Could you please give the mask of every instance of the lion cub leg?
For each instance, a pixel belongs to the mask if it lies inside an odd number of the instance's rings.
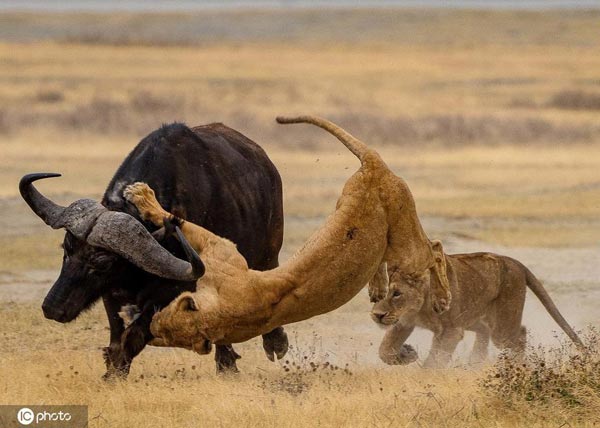
[[[508,349],[514,354],[515,358],[521,358],[523,357],[527,342],[527,331],[525,326],[519,326],[515,328],[502,328],[501,323],[496,329],[492,330],[492,340],[495,346],[501,349]]]
[[[522,324],[522,317],[525,300],[526,290],[526,285],[519,281],[514,281],[503,284],[500,295],[494,302],[493,306],[489,312],[492,316],[488,318],[491,329],[491,339],[495,346],[500,349],[507,349],[513,352],[518,359],[522,356],[526,347],[527,337],[526,329]]]
[[[373,278],[369,281],[368,288],[368,292],[371,302],[375,303],[379,301],[384,299],[387,293],[388,286],[389,280],[387,270],[387,263],[381,263],[378,268],[378,269]]]
[[[387,330],[381,343],[379,349],[379,356],[382,361],[389,365],[403,365],[408,364],[417,360],[418,356],[413,347],[404,343],[413,331],[415,326],[406,327],[398,323],[396,323]]]
[[[469,364],[474,365],[479,364],[487,360],[489,350],[490,336],[491,338],[490,328],[486,324],[482,322],[478,322],[478,323],[468,329],[468,330],[476,333],[476,337],[475,341],[469,360]]]
[[[424,363],[424,367],[429,368],[442,368],[447,366],[450,361],[455,350],[459,342],[463,339],[464,331],[462,328],[444,328],[441,333],[434,335],[430,352]]]

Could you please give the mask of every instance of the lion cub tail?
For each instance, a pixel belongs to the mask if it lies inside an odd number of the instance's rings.
[[[329,132],[337,138],[363,163],[365,156],[372,151],[366,144],[359,140],[337,125],[327,120],[315,116],[305,115],[306,116],[290,117],[277,116],[276,121],[280,124],[309,123],[319,127]]]
[[[554,320],[577,346],[581,348],[586,348],[579,337],[560,313],[558,309],[541,283],[529,269],[523,266],[525,268],[527,285],[540,301]]]

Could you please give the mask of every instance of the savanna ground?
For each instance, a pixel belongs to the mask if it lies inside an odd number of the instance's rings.
[[[491,250],[519,258],[542,279],[566,318],[578,329],[597,324],[600,295],[600,97],[599,12],[379,11],[214,12],[189,15],[63,15],[7,14],[0,16],[0,242],[0,404],[88,404],[91,426],[280,426],[592,426],[600,424],[600,379],[555,398],[551,392],[539,398],[521,384],[507,393],[482,384],[491,372],[503,381],[511,376],[492,366],[467,370],[462,362],[472,338],[468,335],[450,370],[432,371],[413,366],[391,368],[378,361],[377,348],[383,332],[369,320],[366,292],[335,312],[287,327],[293,347],[284,362],[273,364],[264,358],[258,339],[239,345],[241,375],[216,377],[212,359],[176,349],[146,349],[135,362],[128,382],[104,384],[100,348],[107,343],[108,331],[102,308],[96,307],[68,326],[45,320],[39,306],[59,271],[62,233],[48,229],[19,199],[16,182],[27,171],[58,171],[65,176],[39,184],[45,193],[65,203],[82,196],[99,198],[119,163],[141,138],[162,123],[180,119],[192,125],[221,120],[259,142],[273,159],[283,178],[286,218],[283,262],[332,211],[345,179],[357,168],[358,161],[334,139],[306,125],[279,127],[273,121],[277,114],[313,113],[331,118],[379,150],[391,167],[409,183],[429,237],[443,239],[448,252]],[[552,331],[559,329],[530,294],[524,319],[534,345],[560,346]],[[430,334],[418,331],[409,341],[426,357]],[[540,391],[538,372],[529,387]],[[600,373],[586,361],[585,370]]]

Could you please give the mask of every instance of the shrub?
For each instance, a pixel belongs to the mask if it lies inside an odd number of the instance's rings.
[[[51,104],[60,102],[64,100],[64,96],[62,92],[57,90],[40,90],[36,95],[36,100],[43,103]]]
[[[563,341],[557,347],[549,348],[540,347],[534,348],[530,347],[521,361],[509,353],[502,353],[487,376],[480,383],[485,392],[498,398],[510,406],[516,406],[520,403],[532,403],[544,405],[556,405],[566,408],[581,408],[592,409],[600,406],[600,334],[591,326],[582,339],[587,344],[585,350],[577,350],[572,343]]]
[[[561,109],[576,110],[600,110],[600,93],[592,93],[579,90],[565,90],[557,93],[548,101],[548,106]]]

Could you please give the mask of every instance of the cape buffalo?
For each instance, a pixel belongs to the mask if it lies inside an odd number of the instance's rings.
[[[157,260],[146,255],[160,253],[155,246],[131,239],[131,232],[121,234],[119,228],[131,228],[124,212],[140,220],[136,209],[123,198],[123,187],[140,180],[155,188],[158,200],[168,210],[234,242],[250,267],[259,271],[278,267],[278,254],[282,244],[283,228],[282,192],[281,179],[275,167],[260,146],[241,134],[222,124],[211,124],[190,129],[182,123],[163,126],[143,139],[127,157],[112,179],[100,203],[86,199],[77,201],[67,207],[61,207],[40,194],[31,182],[59,174],[29,174],[20,181],[21,195],[37,215],[53,228],[65,228],[63,265],[59,277],[46,296],[42,306],[45,317],[63,323],[70,322],[99,299],[103,300],[110,326],[110,345],[103,350],[107,369],[106,377],[128,374],[132,359],[152,340],[149,325],[155,312],[164,307],[182,292],[195,290],[194,278],[202,274],[198,266],[191,272],[190,264],[171,256],[170,252],[180,259],[186,256],[174,237],[166,237],[162,243],[167,250]],[[263,347],[269,359],[280,358],[286,353],[288,344],[285,332],[280,327],[263,336]],[[239,356],[231,346],[216,346],[215,358],[218,371],[237,371],[236,360]],[[125,327],[119,313],[122,306],[138,307],[133,323]],[[145,230],[135,232],[143,238],[157,228],[144,222]],[[122,247],[135,248],[137,257],[127,256]]]

